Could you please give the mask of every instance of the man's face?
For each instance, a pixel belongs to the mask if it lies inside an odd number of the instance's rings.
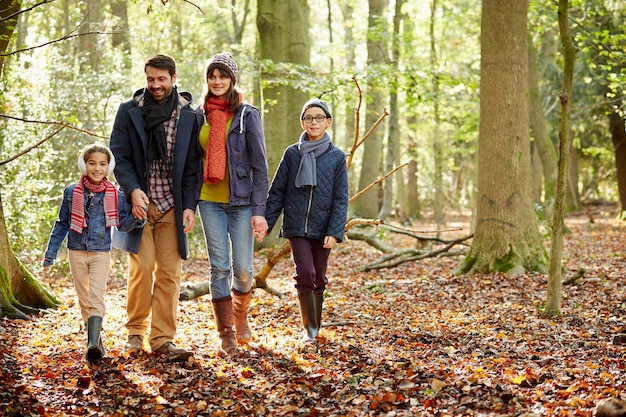
[[[161,102],[171,94],[173,86],[176,81],[176,73],[171,77],[168,71],[169,70],[148,66],[145,71],[148,90],[156,101]]]

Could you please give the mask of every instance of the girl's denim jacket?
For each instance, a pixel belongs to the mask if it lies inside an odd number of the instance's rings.
[[[105,252],[111,250],[111,228],[106,226],[104,206],[104,192],[94,193],[85,192],[85,218],[86,226],[81,234],[70,229],[71,209],[73,192],[76,184],[71,184],[64,190],[62,203],[56,220],[52,230],[45,254],[45,259],[54,260],[66,236],[68,249],[92,252]],[[141,221],[136,221],[132,214],[131,209],[122,192],[118,189],[118,208],[120,223],[118,227],[120,231],[128,232],[143,225]]]

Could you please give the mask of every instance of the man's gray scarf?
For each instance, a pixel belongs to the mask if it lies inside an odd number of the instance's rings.
[[[306,132],[303,132],[299,140],[298,148],[301,156],[300,164],[295,179],[295,184],[296,188],[313,187],[317,186],[316,163],[316,159],[328,149],[331,143],[330,137],[326,132],[321,139],[314,141],[310,141]]]

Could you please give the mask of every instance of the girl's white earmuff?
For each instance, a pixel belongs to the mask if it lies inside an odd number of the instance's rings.
[[[104,150],[108,153],[109,157],[109,163],[108,167],[107,176],[109,176],[113,174],[116,163],[115,162],[115,158],[111,150],[107,147],[103,145],[97,144],[93,144],[85,146],[79,155],[78,160],[78,166],[80,171],[82,175],[86,175],[87,171],[85,160],[85,156],[88,151],[97,146],[98,151]]]

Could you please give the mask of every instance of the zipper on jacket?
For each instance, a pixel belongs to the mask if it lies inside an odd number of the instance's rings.
[[[240,129],[239,133],[243,133],[243,129],[244,115],[246,108],[245,106],[242,106],[242,111],[240,117]]]
[[[306,215],[305,220],[305,228],[304,233],[306,237],[308,233],[308,222],[311,208],[312,202],[312,198],[313,188],[311,185],[310,189],[310,193],[309,198]]]

